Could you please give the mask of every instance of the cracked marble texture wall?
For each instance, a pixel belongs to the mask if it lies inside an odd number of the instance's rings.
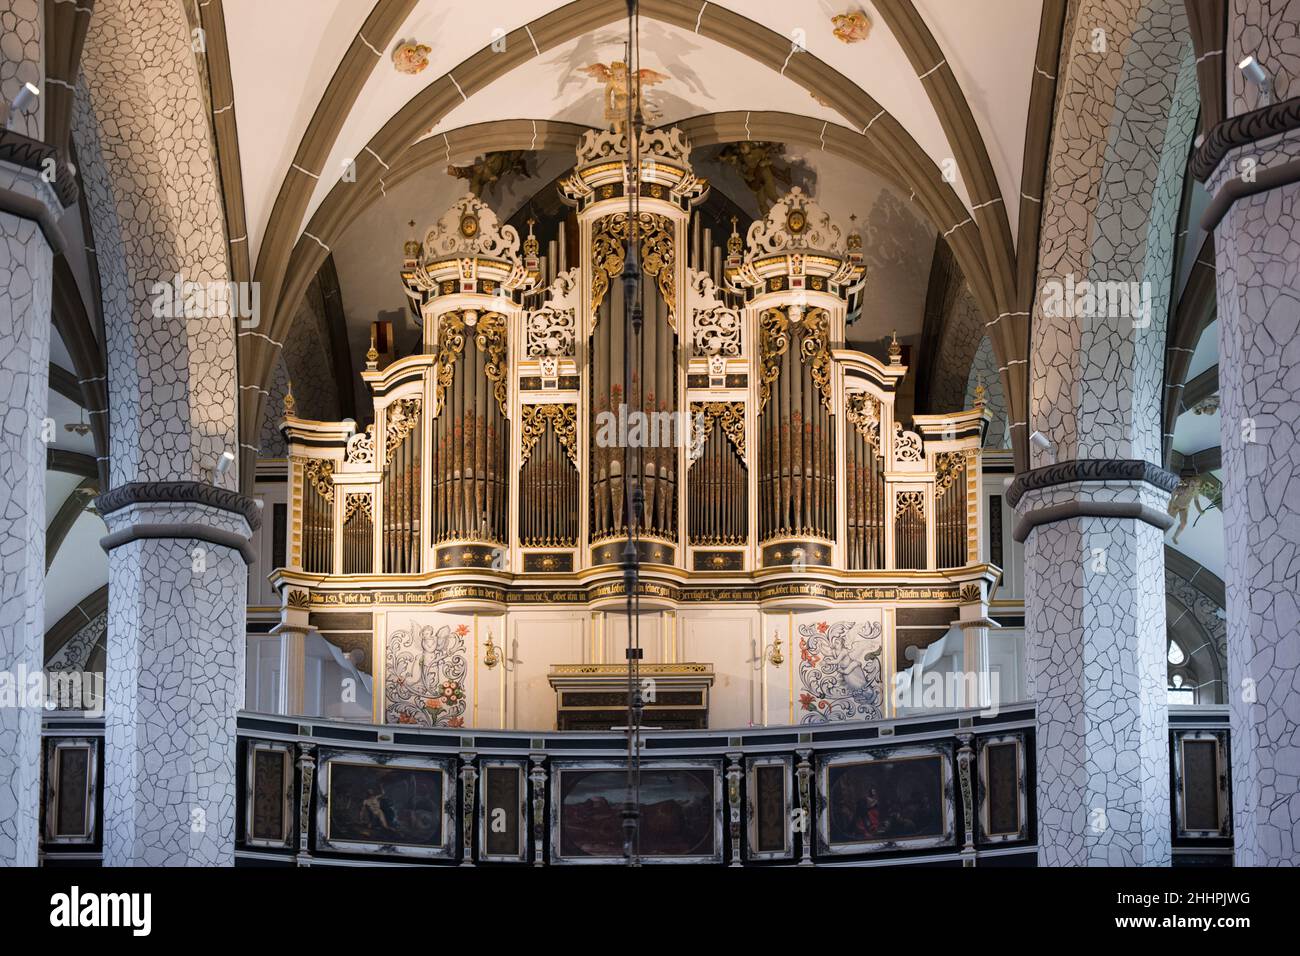
[[[14,674],[39,672],[44,662],[45,448],[40,436],[47,409],[52,267],[52,254],[35,223],[0,213],[0,393],[5,403],[0,419],[0,563],[0,670]],[[0,706],[0,865],[37,865],[41,707]]]
[[[109,396],[114,410],[110,475],[113,487],[129,481],[179,479],[212,481],[211,467],[223,450],[236,450],[236,353],[234,319],[219,314],[179,315],[158,295],[157,283],[225,283],[230,280],[222,209],[206,109],[187,23],[179,4],[116,0],[97,2],[85,44],[83,98],[75,131],[101,271],[107,343]],[[228,488],[238,487],[234,468],[223,478]]]
[[[1294,865],[1300,849],[1300,634],[1300,185],[1293,184],[1237,200],[1215,231],[1218,268],[1219,370],[1228,639],[1228,699],[1231,709],[1234,840],[1237,865]],[[1210,183],[1212,193],[1234,169],[1241,155],[1256,156],[1262,168],[1300,160],[1300,134],[1292,133],[1227,154]]]
[[[1162,365],[1174,231],[1184,166],[1197,114],[1194,62],[1183,3],[1170,0],[1083,0],[1067,37],[1043,211],[1038,298],[1034,303],[1031,346],[1030,425],[1056,442],[1056,458],[1144,458],[1159,462]],[[1045,315],[1043,291],[1048,283],[1068,280],[1134,284],[1151,306],[1149,323],[1137,308]],[[1043,450],[1032,448],[1033,466],[1049,462]],[[1096,51],[1094,29],[1104,29],[1105,49]]]
[[[106,329],[109,394],[113,409],[110,476],[114,488],[129,482],[195,481],[238,488],[237,466],[218,478],[213,468],[223,450],[237,451],[236,327],[228,309],[167,309],[157,286],[179,279],[211,288],[229,281],[226,237],[205,100],[183,5],[141,0],[98,0],[89,26],[73,123],[98,258]],[[243,699],[247,570],[238,551],[187,536],[131,539],[110,552],[106,729],[104,857],[109,865],[227,865],[233,863],[235,714]],[[111,534],[143,525],[166,525],[161,534],[216,531],[249,537],[244,517],[195,502],[128,506],[105,516]]]
[[[1038,279],[1040,295],[1033,308],[1030,379],[1030,428],[1045,433],[1057,447],[1030,450],[1034,468],[1072,459],[1159,459],[1162,366],[1176,217],[1197,109],[1195,72],[1184,4],[1175,0],[1080,0],[1065,37],[1044,205]],[[1085,516],[1052,521],[1034,527],[1025,543],[1027,653],[1038,705],[1038,795],[1040,862],[1046,865],[1167,865],[1170,860],[1163,539],[1160,529],[1132,518]],[[1163,513],[1169,495],[1147,484],[1075,482],[1026,493],[1016,504],[1021,515],[1056,505],[1128,500]],[[1140,294],[1127,308],[1044,313],[1044,290],[1067,282],[1118,283]]]

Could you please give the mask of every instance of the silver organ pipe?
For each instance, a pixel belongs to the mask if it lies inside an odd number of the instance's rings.
[[[406,400],[390,405],[385,467],[383,474],[382,556],[384,573],[417,573],[421,566],[420,556],[422,431],[418,400]]]
[[[702,424],[704,432],[703,446],[695,449],[696,457],[688,471],[689,540],[692,545],[741,545],[747,540],[747,505],[748,473],[739,449],[744,448],[744,403],[694,403],[691,415]]]
[[[466,309],[462,314],[446,313],[440,318],[439,349],[439,411],[433,425],[434,471],[430,481],[434,502],[432,543],[459,540],[506,544],[506,525],[508,424],[504,414],[507,391],[506,366],[506,328],[504,316],[491,312],[478,314]]]
[[[592,401],[590,454],[592,463],[591,538],[595,541],[628,533],[622,444],[639,445],[628,449],[628,468],[641,468],[646,513],[641,526],[642,533],[675,540],[677,534],[676,491],[677,453],[674,426],[676,407],[677,338],[669,321],[669,308],[660,286],[648,272],[641,285],[644,297],[644,321],[639,340],[639,361],[634,363],[631,382],[624,382],[624,354],[634,343],[628,342],[622,297],[616,290],[608,290],[597,306],[596,326],[591,338]],[[644,215],[641,236],[643,249],[660,236],[646,236],[646,231],[662,230],[665,226]],[[611,285],[622,272],[622,262],[608,273]]]
[[[303,521],[301,543],[301,563],[304,571],[316,573],[331,573],[333,569],[333,490],[332,479],[335,462],[323,459],[309,459],[304,466],[303,501]]]
[[[346,495],[344,518],[342,527],[343,537],[342,574],[370,574],[373,569],[373,549],[374,545],[372,507],[372,496],[367,493]]]
[[[796,307],[765,310],[760,318],[761,380],[759,428],[762,445],[760,477],[760,540],[805,535],[833,539],[835,532],[834,429],[829,410],[829,344],[827,340],[827,315],[824,310],[812,309],[805,314]]]
[[[527,548],[556,547],[573,547],[578,544],[579,488],[576,436],[577,416],[575,405],[523,405],[521,420],[524,462],[520,472],[519,523],[520,545]]]
[[[859,393],[846,399],[846,447],[845,480],[847,538],[845,544],[847,567],[857,570],[877,570],[885,567],[884,541],[885,527],[885,487],[884,462],[880,450],[880,404],[868,396]]]
[[[966,457],[963,451],[939,453],[936,457],[935,518],[937,568],[952,568],[965,566],[967,558],[967,496]]]

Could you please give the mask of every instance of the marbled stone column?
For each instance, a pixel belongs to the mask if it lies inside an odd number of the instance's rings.
[[[103,541],[110,554],[109,640],[104,813],[104,858],[107,865],[227,865],[233,862],[235,807],[235,715],[244,699],[247,540],[257,517],[248,500],[199,483],[127,484],[97,499],[110,533]]]
[[[4,403],[0,429],[0,605],[0,673],[17,684],[18,700],[0,705],[0,864],[33,866],[37,863],[41,703],[24,698],[28,676],[42,671],[44,643],[45,513],[45,446],[42,437],[47,410],[51,307],[52,251],[36,222],[0,211],[0,396]],[[57,219],[58,203],[50,188],[28,172],[7,166],[0,170],[0,187],[44,203]]]
[[[1086,462],[1039,469],[1018,477],[1007,496],[1021,516],[1015,536],[1027,542],[1025,563],[1027,663],[1036,692],[1039,857],[1042,865],[1168,865],[1171,859],[1165,623],[1163,584],[1163,535],[1169,521],[1165,510],[1174,477],[1145,462]]]
[[[1227,612],[1228,685],[1225,690],[1231,709],[1231,761],[1236,865],[1295,865],[1300,859],[1300,659],[1300,342],[1300,170],[1300,131],[1278,132],[1296,124],[1296,103],[1260,112],[1255,90],[1230,69],[1228,120],[1212,132],[1196,158],[1214,170],[1206,182],[1215,207],[1221,200],[1227,207],[1215,230],[1219,337],[1219,371]],[[1293,29],[1295,4],[1254,0],[1240,0],[1230,5],[1227,62],[1255,53],[1275,78],[1275,99],[1300,93],[1300,54],[1282,39],[1282,26]],[[1252,185],[1256,188],[1230,202],[1225,191]]]
[[[106,865],[227,865],[233,863],[235,806],[235,713],[243,703],[248,534],[259,517],[251,502],[237,495],[237,465],[222,474],[215,467],[224,451],[239,457],[236,319],[208,296],[230,280],[229,259],[206,100],[183,4],[140,0],[97,0],[85,44],[73,125],[99,265],[112,409],[110,490],[98,500],[110,532],[103,542],[110,555],[104,857]],[[208,307],[184,308],[161,292],[178,281],[205,290]]]
[[[1006,497],[1020,515],[1015,537],[1025,543],[1026,637],[1030,680],[1036,691],[1039,858],[1044,865],[1169,865],[1170,839],[1162,532],[1172,477],[1153,464],[1161,460],[1162,368],[1177,215],[1197,106],[1195,63],[1183,3],[1172,0],[1077,0],[1063,45],[1039,255],[1039,293],[1031,322],[1029,430],[1043,433],[1049,443],[1031,446],[1032,470],[1020,476]]]

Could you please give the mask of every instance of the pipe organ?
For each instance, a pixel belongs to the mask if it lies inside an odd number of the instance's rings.
[[[288,401],[283,426],[290,449],[288,565],[272,574],[285,599],[285,627],[314,628],[344,610],[372,640],[376,720],[512,727],[545,722],[519,688],[553,708],[546,675],[578,664],[604,680],[623,666],[622,562],[634,510],[641,562],[641,644],[657,667],[710,666],[736,680],[714,683],[711,720],[716,726],[829,719],[844,708],[824,702],[842,692],[858,716],[891,712],[883,684],[910,663],[895,652],[896,611],[908,603],[939,609],[953,621],[983,620],[1000,572],[980,559],[980,445],[989,415],[981,408],[901,419],[895,408],[906,368],[896,339],[883,359],[846,347],[847,312],[866,280],[860,235],[844,233],[814,199],[795,188],[742,233],[734,219],[724,254],[702,239],[698,213],[710,186],[691,171],[689,142],[672,128],[642,132],[637,170],[629,169],[627,133],[590,131],[559,189],[577,218],[579,255],[562,272],[539,257],[540,239],[500,222],[489,205],[467,194],[405,251],[399,279],[422,324],[422,348],[381,368],[373,347],[362,375],[374,398],[372,423],[300,420]],[[817,643],[833,624],[804,618],[847,615],[857,622],[835,646]],[[640,310],[639,330],[627,321],[629,300]]]

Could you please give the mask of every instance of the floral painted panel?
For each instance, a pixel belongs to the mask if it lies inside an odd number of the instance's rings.
[[[844,621],[831,623],[823,620],[799,625],[799,704],[797,719],[799,723],[819,723],[844,720],[869,720],[882,718],[882,627],[880,621],[860,622]]]
[[[464,727],[467,704],[466,686],[467,664],[466,639],[470,630],[466,624],[421,624],[413,620],[408,626],[389,632],[387,644],[387,665],[385,679],[386,721],[390,723],[453,727]]]

